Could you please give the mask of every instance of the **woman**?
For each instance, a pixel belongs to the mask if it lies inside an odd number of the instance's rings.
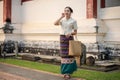
[[[62,15],[59,19],[55,21],[54,25],[61,25],[62,31],[60,34],[61,34],[60,37],[60,48],[61,62],[61,73],[64,74],[64,78],[67,79],[68,79],[72,76],[69,75],[72,74],[76,69],[77,71],[77,67],[76,62],[74,56],[70,56],[68,55],[69,53],[69,40],[73,40],[73,35],[76,35],[77,33],[77,27],[78,29],[76,20],[74,20],[71,16],[71,15],[73,12],[72,8],[68,6],[66,8],[65,6],[64,13],[62,13]],[[66,19],[63,19],[64,18]]]

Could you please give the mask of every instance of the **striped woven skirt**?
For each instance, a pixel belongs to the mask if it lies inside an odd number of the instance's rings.
[[[75,71],[77,70],[77,66],[74,56],[70,56],[68,55],[69,53],[69,40],[73,40],[73,36],[71,36],[68,38],[67,39],[65,35],[60,35],[60,48],[61,62],[61,73],[64,74],[71,74]]]

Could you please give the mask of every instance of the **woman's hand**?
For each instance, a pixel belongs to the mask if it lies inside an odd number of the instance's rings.
[[[66,38],[68,38],[72,35],[70,34],[68,34],[67,33]]]
[[[64,18],[65,16],[65,14],[63,12],[61,18]]]
[[[54,25],[60,25],[60,20],[66,16],[64,15],[66,14],[62,13],[60,18],[54,22]]]
[[[70,34],[70,33],[66,35],[66,38],[68,38],[73,35],[76,35],[77,34],[77,30],[73,30],[75,31],[73,32]]]

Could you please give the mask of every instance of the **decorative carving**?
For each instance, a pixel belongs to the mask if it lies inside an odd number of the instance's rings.
[[[5,34],[12,34],[14,29],[13,26],[10,25],[10,23],[7,23],[3,26],[5,27],[2,27],[3,30]]]
[[[93,66],[95,64],[95,60],[94,57],[90,56],[86,59],[86,65],[91,66]]]
[[[11,19],[9,18],[8,17],[5,21],[7,22],[3,25],[5,26],[0,29],[3,29],[4,33],[7,34],[12,34],[14,29],[12,25],[11,24]]]

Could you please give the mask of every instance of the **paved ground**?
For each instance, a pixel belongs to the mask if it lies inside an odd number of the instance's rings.
[[[62,75],[52,73],[36,70],[27,68],[15,66],[7,64],[0,63],[0,80],[64,80],[62,76]],[[72,80],[84,80],[82,79],[78,79],[72,78],[74,79],[69,79]]]
[[[31,80],[29,79],[19,76],[8,73],[2,72],[0,72],[0,80]]]

